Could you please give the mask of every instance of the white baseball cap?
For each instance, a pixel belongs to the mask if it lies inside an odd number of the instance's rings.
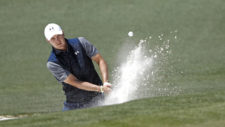
[[[58,24],[53,23],[49,23],[51,24],[46,25],[44,32],[45,36],[47,40],[50,40],[53,36],[58,34],[61,35],[63,34],[63,32],[61,28]]]

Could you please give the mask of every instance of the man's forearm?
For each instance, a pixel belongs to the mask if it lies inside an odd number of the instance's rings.
[[[87,82],[80,81],[76,81],[76,82],[70,84],[78,88],[83,90],[90,91],[100,92],[100,86],[98,86],[94,84]]]
[[[74,86],[80,89],[82,89],[88,91],[102,92],[103,94],[103,92],[108,93],[111,91],[111,85],[98,86],[94,84],[87,82],[78,81],[78,85],[76,85]]]
[[[103,83],[108,81],[108,68],[106,63],[102,56],[100,54],[96,54],[96,55],[92,57],[92,61],[93,59],[99,66],[102,77]]]
[[[100,59],[99,65],[102,77],[103,83],[106,82],[108,82],[108,68],[106,63],[103,58],[101,61]]]
[[[98,86],[89,82],[87,82],[81,81],[77,79],[71,74],[67,77],[68,78],[64,80],[64,82],[71,85],[75,87],[83,90],[90,91],[100,92],[101,90],[100,91],[100,86]]]

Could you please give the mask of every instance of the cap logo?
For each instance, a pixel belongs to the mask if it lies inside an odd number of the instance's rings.
[[[49,29],[50,31],[54,31],[54,27],[50,27]]]

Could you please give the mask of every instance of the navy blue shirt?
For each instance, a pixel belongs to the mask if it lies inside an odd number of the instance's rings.
[[[85,104],[89,103],[92,99],[99,95],[101,94],[97,92],[95,92],[82,90],[72,86],[72,85],[63,82],[67,77],[69,74],[73,74],[75,77],[81,81],[85,81],[98,85],[102,85],[102,82],[96,71],[92,62],[91,57],[95,56],[98,52],[96,48],[89,42],[84,38],[74,38],[72,39],[66,39],[67,45],[67,49],[66,51],[58,50],[53,48],[47,63],[47,67],[57,80],[63,84],[63,89],[65,93],[66,97],[66,102],[69,103],[74,103]]]

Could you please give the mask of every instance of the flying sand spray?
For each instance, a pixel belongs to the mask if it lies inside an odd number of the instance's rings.
[[[151,92],[150,88],[151,89],[155,89],[156,88],[153,83],[152,85],[149,81],[153,79],[154,77],[155,63],[157,63],[159,59],[158,58],[160,55],[163,56],[162,54],[169,54],[170,52],[169,45],[170,41],[168,40],[164,41],[163,45],[159,46],[161,47],[156,47],[156,49],[148,49],[149,41],[153,38],[149,35],[148,39],[142,40],[140,40],[137,46],[129,52],[129,54],[127,57],[125,62],[124,62],[118,67],[114,70],[113,79],[113,91],[108,95],[103,103],[103,105],[107,105],[123,103],[132,100],[141,98],[145,97],[143,95],[138,93],[138,91],[142,88],[146,88],[146,86],[150,89],[145,89],[144,92]],[[128,34],[129,37],[133,37],[134,34],[131,30]],[[158,39],[161,41],[163,40],[163,34],[161,34]],[[163,90],[167,90],[169,89],[165,89]]]

